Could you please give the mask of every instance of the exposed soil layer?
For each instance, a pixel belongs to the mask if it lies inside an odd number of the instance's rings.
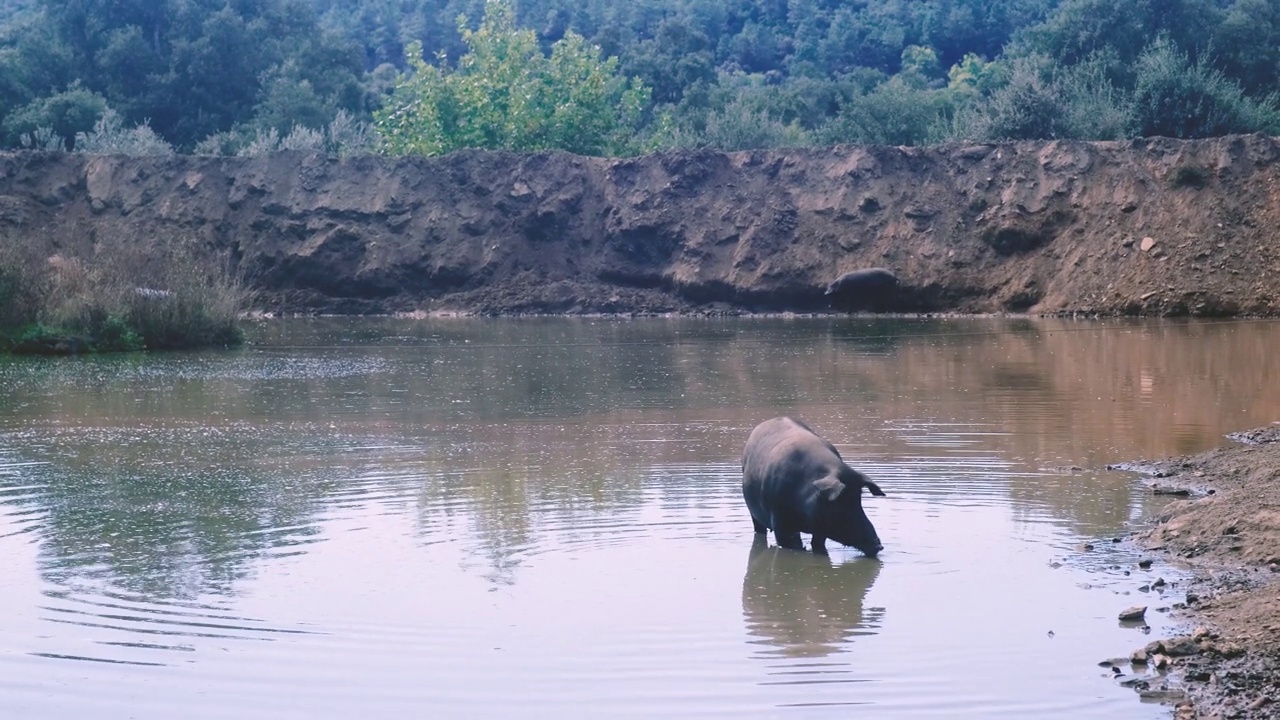
[[[1261,719],[1280,717],[1280,429],[1280,425],[1235,434],[1231,437],[1251,444],[1220,449],[1193,456],[1139,463],[1128,467],[1146,473],[1150,483],[1167,492],[1186,492],[1190,497],[1172,502],[1138,538],[1141,544],[1189,567],[1193,574],[1183,602],[1172,605],[1188,625],[1201,626],[1192,642],[1181,644],[1180,652],[1165,655],[1173,672],[1181,678],[1190,702],[1179,709],[1179,716]]]
[[[354,313],[663,313],[824,312],[833,309],[822,292],[833,279],[850,270],[883,266],[901,278],[900,290],[878,308],[900,312],[1022,312],[1226,316],[1280,313],[1280,183],[1280,142],[1261,135],[1195,141],[1156,139],[1107,143],[1053,141],[909,148],[844,146],[786,151],[668,153],[630,159],[469,151],[438,158],[328,157],[293,152],[253,158],[96,156],[31,152],[0,154],[0,243],[21,243],[35,255],[108,253],[119,243],[192,243],[244,272],[267,310]]]

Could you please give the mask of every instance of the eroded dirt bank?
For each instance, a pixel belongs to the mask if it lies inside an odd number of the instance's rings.
[[[229,259],[260,291],[264,308],[289,311],[523,313],[821,311],[829,307],[821,291],[842,271],[883,265],[903,279],[903,289],[890,310],[913,311],[1232,315],[1280,313],[1280,249],[1275,241],[1280,212],[1280,143],[1269,137],[1241,136],[1199,141],[1156,139],[1116,143],[1038,142],[922,148],[854,147],[733,153],[693,152],[618,160],[555,154],[521,155],[476,151],[432,159],[363,157],[341,160],[293,152],[254,158],[142,158],[34,153],[0,153],[0,243],[21,243],[37,254],[111,252],[115,243],[192,243]]]
[[[1135,464],[1158,492],[1190,492],[1188,499],[1173,501],[1137,539],[1146,548],[1189,567],[1194,575],[1184,593],[1172,593],[1175,616],[1198,628],[1190,637],[1160,640],[1148,646],[1148,664],[1165,661],[1180,678],[1190,700],[1179,707],[1178,717],[1266,719],[1280,717],[1280,428],[1279,424],[1231,436],[1244,444],[1195,455]]]

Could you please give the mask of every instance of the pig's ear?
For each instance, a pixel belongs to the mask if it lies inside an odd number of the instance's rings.
[[[813,483],[818,489],[821,497],[828,501],[835,501],[846,488],[846,485],[834,476],[828,475],[817,480]]]
[[[872,495],[882,497],[886,495],[884,491],[874,482],[864,477],[863,483]]]

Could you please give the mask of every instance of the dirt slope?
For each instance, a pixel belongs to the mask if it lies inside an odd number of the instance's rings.
[[[473,151],[436,158],[331,158],[294,152],[255,158],[142,158],[31,153],[0,153],[0,243],[21,243],[37,254],[111,252],[114,244],[190,242],[233,261],[262,292],[265,308],[291,311],[524,313],[821,311],[829,308],[821,290],[842,271],[883,265],[899,275],[904,288],[891,309],[913,311],[1232,315],[1275,315],[1280,309],[1280,251],[1275,240],[1280,211],[1280,144],[1272,137],[1242,136],[1201,141],[1149,140],[1111,143],[1041,142],[913,148],[844,146],[788,151],[670,153],[631,159],[588,158],[558,153],[527,155]]]

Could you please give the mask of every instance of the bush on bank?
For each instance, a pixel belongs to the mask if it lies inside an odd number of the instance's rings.
[[[160,259],[121,256],[91,261],[57,255],[42,260],[23,256],[13,250],[0,253],[0,351],[21,354],[66,354],[230,347],[244,342],[239,320],[250,296],[242,283],[228,272],[210,272],[207,265],[183,250]]]

